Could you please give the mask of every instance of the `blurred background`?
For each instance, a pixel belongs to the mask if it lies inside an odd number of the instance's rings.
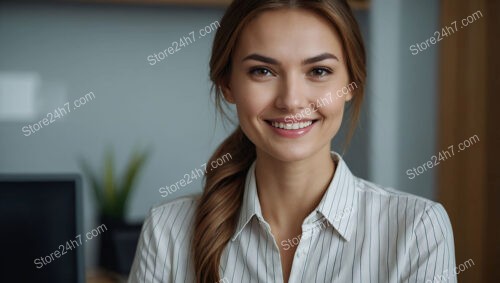
[[[80,234],[87,240],[56,261],[39,265],[55,268],[65,258],[75,257],[70,263],[82,266],[82,271],[74,271],[89,282],[110,282],[126,278],[141,223],[152,205],[175,198],[201,192],[202,178],[196,178],[185,186],[170,187],[204,164],[217,146],[233,129],[218,119],[210,93],[208,64],[212,41],[228,0],[87,1],[5,1],[0,4],[0,175],[0,190],[5,203],[18,203],[17,207],[40,194],[40,188],[33,193],[16,194],[27,179],[36,187],[49,189],[64,181],[68,190],[76,192],[65,206],[52,200],[51,206],[62,205],[55,213],[70,215],[75,227],[54,227],[71,235]],[[450,216],[454,230],[459,282],[495,282],[500,257],[498,150],[498,115],[499,75],[500,3],[494,0],[420,1],[350,1],[364,35],[368,58],[368,84],[362,118],[354,138],[344,157],[355,175],[377,183],[442,202]],[[0,225],[10,227],[13,235],[26,223],[8,221],[17,215],[3,215]],[[66,240],[49,245],[40,244],[38,258],[50,255]],[[342,153],[343,130],[334,140],[334,150]],[[36,270],[32,257],[18,270]],[[3,275],[13,269],[6,269],[8,258],[4,258],[0,267]],[[52,215],[40,212],[41,221],[46,221]],[[0,238],[0,245],[11,246],[10,240]],[[25,243],[29,247],[35,236],[30,233]],[[106,230],[97,228],[106,223]]]

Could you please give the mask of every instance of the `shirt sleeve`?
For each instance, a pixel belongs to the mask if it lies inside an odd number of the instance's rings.
[[[401,278],[401,282],[423,282],[427,283],[442,282],[448,282],[452,283],[457,282],[457,276],[455,270],[455,264],[454,239],[451,224],[448,216],[443,206],[439,203],[435,203],[423,212],[419,222],[415,224],[412,236],[409,243],[407,257],[409,261],[406,265]]]
[[[128,282],[131,283],[137,283],[141,282],[148,283],[171,283],[169,276],[171,269],[171,263],[167,260],[159,260],[158,255],[160,242],[161,228],[163,220],[164,208],[153,209],[153,208],[144,222],[136,250],[134,261],[129,275]]]

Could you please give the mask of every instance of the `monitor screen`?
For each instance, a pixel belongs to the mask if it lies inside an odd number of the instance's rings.
[[[81,199],[79,194],[80,180],[78,175],[51,176],[15,175],[7,176],[0,174],[0,243],[3,256],[0,259],[1,281],[10,282],[83,282],[83,243],[79,242],[81,220],[80,205]]]

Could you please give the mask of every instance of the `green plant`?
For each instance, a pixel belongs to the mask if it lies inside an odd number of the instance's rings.
[[[99,176],[93,171],[88,163],[81,157],[79,161],[82,170],[94,192],[95,197],[99,207],[100,215],[111,219],[120,220],[124,220],[129,197],[133,189],[137,178],[144,164],[149,156],[149,150],[134,150],[123,175],[120,181],[116,179],[115,174],[114,156],[112,150],[108,148],[105,153],[104,162],[103,175]]]

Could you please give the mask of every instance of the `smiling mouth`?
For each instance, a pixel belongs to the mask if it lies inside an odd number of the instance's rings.
[[[318,120],[307,120],[309,121],[290,123],[274,121],[265,121],[273,127],[275,128],[287,130],[297,130],[309,127],[310,126]]]

